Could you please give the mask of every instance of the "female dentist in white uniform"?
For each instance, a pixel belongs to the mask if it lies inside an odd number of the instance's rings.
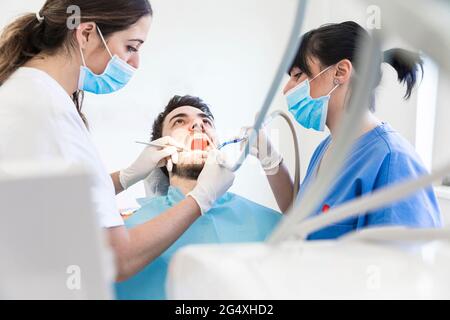
[[[167,136],[158,141],[166,146],[162,148],[147,147],[130,167],[110,175],[106,171],[93,144],[87,128],[87,122],[81,112],[83,91],[99,94],[115,92],[125,86],[139,66],[139,49],[147,37],[152,18],[152,9],[148,0],[47,0],[38,14],[28,14],[18,19],[4,29],[0,38],[0,162],[29,161],[46,166],[49,160],[62,158],[69,164],[81,164],[90,169],[92,176],[91,191],[101,226],[107,230],[111,246],[115,253],[118,273],[117,281],[124,280],[136,273],[164,251],[232,185],[234,174],[216,162],[216,153],[210,154],[196,187],[186,199],[157,218],[133,229],[127,230],[115,205],[115,195],[149,175],[155,168],[166,164],[168,157],[176,161],[178,143]],[[67,12],[69,7],[74,5],[80,7],[81,17],[76,28],[68,28],[71,17]]]

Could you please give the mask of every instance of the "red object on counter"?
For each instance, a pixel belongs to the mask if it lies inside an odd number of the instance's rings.
[[[327,204],[325,204],[322,209],[322,212],[325,213],[330,210],[330,206]]]

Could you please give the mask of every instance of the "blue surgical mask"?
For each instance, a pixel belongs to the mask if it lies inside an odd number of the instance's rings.
[[[307,79],[302,82],[298,85],[290,90],[285,94],[289,110],[299,124],[308,129],[313,129],[317,131],[324,131],[330,97],[332,93],[339,85],[338,83],[328,94],[329,95],[316,98],[312,98],[310,94],[310,83],[326,71],[332,67],[330,66],[314,77],[311,81]]]
[[[80,48],[83,64],[80,68],[80,76],[78,85],[78,89],[84,91],[96,94],[107,94],[115,92],[126,86],[133,76],[136,71],[137,70],[116,55],[112,55],[99,28],[97,27],[100,36],[111,58],[103,74],[99,75],[95,74],[87,67],[82,50]]]

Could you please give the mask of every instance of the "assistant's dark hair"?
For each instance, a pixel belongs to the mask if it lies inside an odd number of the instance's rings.
[[[47,0],[38,15],[44,19],[42,21],[38,20],[35,13],[31,13],[21,16],[6,27],[0,35],[0,86],[18,69],[34,57],[42,53],[52,55],[63,49],[69,54],[71,49],[77,45],[74,36],[76,28],[69,28],[69,21],[77,18],[79,23],[94,22],[98,25],[105,38],[116,32],[126,30],[144,16],[153,15],[153,10],[148,0]],[[86,120],[81,112],[83,96],[81,92],[75,92],[72,98],[79,114],[86,124]],[[79,8],[81,16],[75,17],[73,12],[69,8],[75,7]]]
[[[361,45],[371,36],[368,32],[358,24],[352,21],[348,21],[343,23],[333,24],[328,24],[308,32],[302,37],[300,47],[296,56],[288,72],[297,67],[303,72],[310,77],[312,76],[309,64],[311,58],[317,58],[320,62],[323,68],[333,65],[344,59],[348,59],[354,66],[357,56],[361,49]],[[417,81],[418,68],[420,68],[423,76],[423,61],[419,54],[403,49],[395,48],[383,52],[383,62],[388,63],[397,71],[399,83],[406,84],[406,91],[404,98],[409,99],[412,91]],[[380,68],[376,85],[377,87],[380,83],[382,75]],[[373,112],[375,108],[373,95],[371,101],[370,108]]]
[[[179,107],[188,106],[196,108],[200,110],[213,120],[215,119],[209,107],[203,100],[198,97],[187,95],[183,96],[175,95],[169,102],[163,111],[158,115],[153,124],[151,136],[151,141],[157,140],[162,137],[163,124],[168,114]]]

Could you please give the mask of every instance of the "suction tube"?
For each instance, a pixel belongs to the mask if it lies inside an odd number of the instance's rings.
[[[298,138],[296,132],[294,124],[288,115],[284,111],[278,110],[272,113],[266,118],[264,122],[264,126],[265,126],[278,117],[282,118],[287,122],[292,134],[294,146],[295,160],[294,188],[293,189],[293,199],[294,203],[299,191],[301,171],[300,153],[299,146]]]

